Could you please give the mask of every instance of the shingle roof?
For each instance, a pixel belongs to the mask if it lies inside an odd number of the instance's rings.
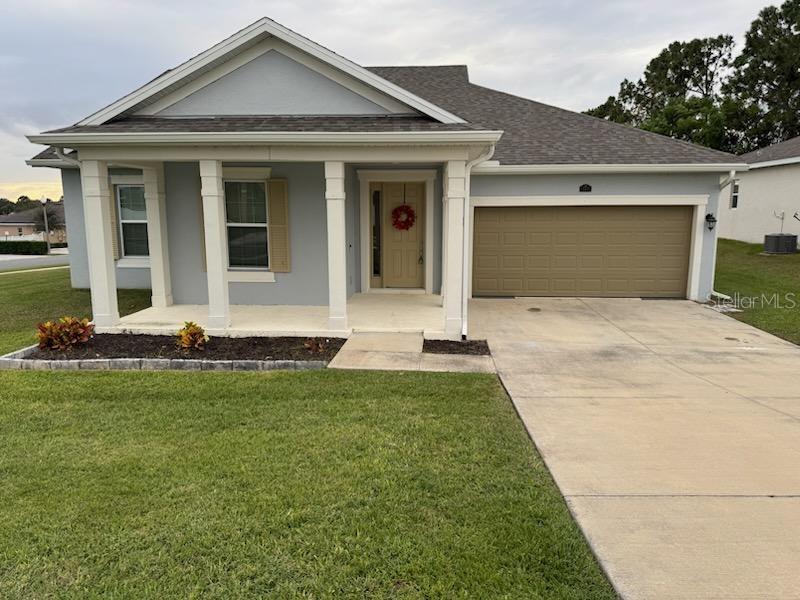
[[[43,213],[39,207],[26,210],[12,213],[4,215],[0,215],[0,223],[5,224],[16,223],[23,224],[32,224],[36,223]],[[62,202],[48,202],[48,215],[52,209],[60,214],[62,221],[64,217],[64,208]]]
[[[372,67],[368,70],[464,119],[468,123],[444,124],[426,116],[229,116],[194,118],[126,117],[96,126],[73,126],[51,131],[46,133],[249,132],[372,132],[494,130],[503,130],[504,134],[497,145],[493,159],[508,165],[631,164],[722,164],[742,161],[733,155],[537,102],[470,83],[466,65],[418,67]],[[46,149],[35,158],[51,158]]]
[[[466,65],[427,67],[371,67],[367,69],[473,123],[479,123],[488,129],[499,129],[505,132],[498,144],[493,158],[503,164],[691,164],[739,162],[732,155],[586,115],[551,106],[474,84],[469,81]]]
[[[800,157],[800,136],[754,151],[742,155],[738,158],[749,164]]]
[[[76,125],[47,132],[52,133],[124,133],[147,132],[360,132],[456,131],[481,130],[480,126],[469,123],[445,124],[424,116],[390,116],[232,116],[188,118],[142,117],[130,117],[96,126],[84,126]]]
[[[42,151],[29,160],[54,160],[58,159],[55,148],[51,146],[46,148]]]

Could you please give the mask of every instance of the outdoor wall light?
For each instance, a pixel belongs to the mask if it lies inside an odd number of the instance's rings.
[[[588,184],[584,184],[579,187],[579,192],[584,193],[591,192],[592,190],[592,186]]]
[[[710,231],[714,229],[717,223],[717,219],[713,214],[709,213],[705,216],[705,221],[707,225],[707,226]]]

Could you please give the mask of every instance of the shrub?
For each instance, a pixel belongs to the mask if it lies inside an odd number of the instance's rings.
[[[87,318],[81,319],[66,316],[56,321],[47,321],[37,325],[37,334],[40,349],[47,349],[63,351],[87,343],[94,335],[94,325]]]
[[[25,241],[14,240],[10,241],[0,241],[0,254],[40,255],[44,255],[47,254],[47,246],[46,242],[40,241]]]
[[[327,348],[326,345],[326,341],[322,340],[318,338],[309,338],[305,341],[304,346],[310,353],[315,354],[321,354],[325,352]]]
[[[179,348],[190,350],[192,349],[203,350],[210,338],[202,327],[196,323],[189,321],[184,323],[184,327],[177,332],[177,344]]]

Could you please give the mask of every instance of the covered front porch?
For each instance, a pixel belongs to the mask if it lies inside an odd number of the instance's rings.
[[[421,332],[427,339],[440,339],[448,337],[444,329],[444,310],[441,296],[426,294],[356,293],[347,300],[348,327],[340,329],[329,328],[329,306],[279,305],[230,305],[230,326],[221,330],[209,325],[209,305],[174,304],[160,307],[154,306],[120,318],[119,323],[112,327],[97,327],[100,332],[125,332],[145,334],[172,334],[183,325],[184,321],[191,320],[201,325],[212,335],[225,335],[233,337],[260,336],[324,336],[347,337],[353,332]]]
[[[152,152],[160,162],[139,162],[145,153],[107,160],[85,150],[80,165],[83,210],[94,321],[99,332],[172,333],[190,319],[200,324],[213,335],[242,336],[306,335],[311,336],[348,336],[352,331],[419,332],[432,339],[458,339],[464,334],[467,261],[467,160],[431,160],[436,154],[395,150],[403,162],[389,162],[385,153],[375,170],[361,170],[369,154],[343,150],[352,161],[310,160],[244,162],[250,151],[215,159],[188,160],[184,150]],[[386,190],[398,190],[397,181],[422,181],[424,196],[416,195],[419,216],[412,251],[394,251],[403,265],[417,265],[418,277],[400,281],[399,290],[392,283],[409,270],[396,269],[391,283],[388,270],[378,279],[373,271],[371,218],[374,180],[393,182]],[[242,226],[232,220],[226,200],[227,183],[256,180],[263,182],[269,217],[262,217],[261,227],[268,226],[269,261],[255,269],[233,263],[232,231]],[[139,176],[146,213],[148,256],[134,260],[118,251],[120,231],[114,212],[121,209],[114,168],[139,169],[142,175],[125,175],[126,187]],[[116,295],[118,284],[134,270],[150,277],[153,307],[120,318]],[[415,172],[413,159],[426,160],[434,169]],[[284,198],[283,204],[273,202],[273,191]]]

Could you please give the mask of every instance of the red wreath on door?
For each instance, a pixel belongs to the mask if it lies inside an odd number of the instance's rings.
[[[399,205],[392,212],[392,224],[395,229],[401,230],[409,230],[414,224],[416,220],[416,215],[414,209],[410,206],[406,204]]]

